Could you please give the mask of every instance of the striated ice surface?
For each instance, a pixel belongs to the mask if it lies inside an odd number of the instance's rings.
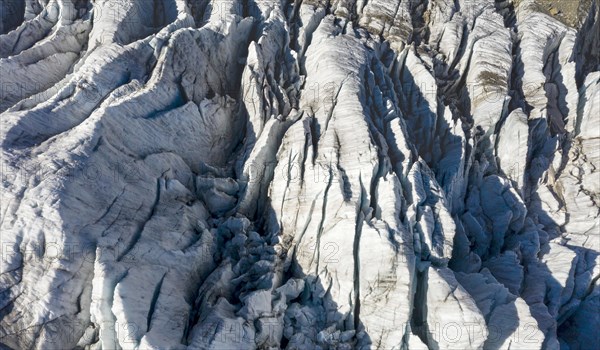
[[[0,253],[0,349],[525,349],[595,349],[600,341],[600,3],[596,1],[487,0],[0,0],[0,144],[1,152]]]

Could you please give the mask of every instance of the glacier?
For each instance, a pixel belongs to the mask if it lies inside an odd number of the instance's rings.
[[[2,186],[0,192],[0,349],[545,349],[598,349],[600,340],[600,1],[591,0],[0,0],[0,129]]]

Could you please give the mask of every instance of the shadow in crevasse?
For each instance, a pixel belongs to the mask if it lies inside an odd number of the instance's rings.
[[[543,302],[547,308],[549,316],[537,317],[538,322],[547,324],[551,321],[547,329],[556,333],[561,345],[583,344],[600,342],[600,333],[595,331],[590,332],[590,323],[595,321],[598,326],[597,313],[600,302],[598,295],[593,294],[599,276],[592,276],[599,253],[595,250],[570,244],[569,241],[579,235],[586,235],[586,240],[593,240],[597,232],[589,232],[582,234],[568,232],[542,208],[542,200],[537,190],[542,186],[548,186],[551,194],[563,207],[565,202],[560,183],[560,179],[571,160],[569,155],[580,129],[575,120],[568,120],[569,110],[566,100],[567,88],[564,83],[557,51],[550,54],[544,71],[547,81],[544,87],[548,101],[547,108],[547,119],[529,120],[530,138],[530,152],[526,169],[527,181],[530,187],[525,189],[525,201],[528,211],[533,212],[535,223],[542,226],[539,231],[540,250],[536,267],[539,275],[545,277],[540,283],[545,283],[546,289]],[[598,64],[597,53],[589,48],[590,43],[600,41],[599,27],[597,22],[600,9],[595,0],[589,15],[582,28],[596,28],[596,32],[592,29],[579,31],[576,40],[577,59],[573,61],[577,64],[577,85],[581,86],[583,77]],[[571,266],[564,266],[565,271],[573,274],[564,282],[556,279],[546,264],[540,261],[551,251],[550,240],[576,254]],[[572,218],[568,211],[565,215],[564,225],[569,224]],[[571,123],[574,130],[570,132],[564,128],[567,123]],[[562,156],[560,164],[555,170],[555,158]],[[568,208],[561,207],[561,211]]]
[[[227,265],[231,263],[233,274],[228,283],[216,292],[200,293],[194,306],[193,315],[189,322],[191,331],[187,337],[189,346],[231,350],[257,346],[257,348],[308,349],[319,347],[323,349],[366,349],[371,342],[360,321],[356,324],[356,316],[351,312],[341,314],[339,305],[333,300],[328,286],[324,285],[318,276],[305,273],[298,263],[295,248],[286,249],[285,239],[275,218],[275,211],[269,204],[259,215],[270,217],[269,224],[258,225],[239,215],[226,219],[221,228],[223,239],[227,239],[221,252]],[[218,303],[231,310],[226,319],[212,317],[211,305]],[[245,222],[242,229],[238,223],[228,226],[227,222]],[[211,289],[210,277],[204,284]],[[354,337],[360,332],[360,343]],[[297,289],[300,285],[303,280],[303,287]]]
[[[596,0],[589,0],[585,1],[580,1],[580,5],[579,12],[588,10],[588,14],[577,33],[576,44],[576,51],[574,57],[579,58],[575,61],[577,65],[577,75],[576,80],[578,88],[582,86],[585,78],[589,73],[598,70],[600,63],[600,52],[598,48],[600,45],[600,1]],[[587,4],[590,6],[589,10],[585,8]]]
[[[528,210],[534,213],[535,222],[541,225],[538,236],[540,247],[537,264],[538,274],[545,278],[539,283],[545,283],[546,289],[544,300],[549,315],[542,317],[536,317],[540,323],[551,321],[547,329],[556,332],[561,345],[567,344],[600,343],[600,333],[590,330],[590,323],[598,325],[597,315],[600,299],[596,293],[598,276],[592,276],[599,252],[592,249],[573,245],[568,242],[580,235],[586,235],[585,241],[600,239],[596,232],[578,233],[570,233],[542,207],[543,200],[538,193],[538,187],[549,186],[548,190],[563,207],[566,200],[559,182],[570,161],[567,157],[578,133],[577,126],[572,133],[554,128],[550,115],[548,123],[543,119],[530,121],[530,133],[534,133],[530,143],[535,145],[529,157],[527,169],[528,183],[537,185],[528,188],[526,201]],[[576,254],[570,266],[565,266],[564,271],[571,274],[565,282],[556,279],[546,264],[540,261],[551,251],[550,240]],[[553,158],[563,156],[559,169],[553,169]],[[573,217],[566,211],[563,225],[572,224]],[[562,79],[559,74],[554,81],[562,92]],[[555,152],[555,143],[561,141],[562,153]],[[569,113],[568,108],[561,115],[564,119]],[[561,212],[569,208],[560,207]]]
[[[485,347],[498,348],[507,341],[518,342],[533,346],[549,346],[548,340],[558,332],[558,336],[567,340],[580,337],[584,310],[575,299],[591,295],[594,283],[591,276],[584,276],[595,267],[593,262],[598,253],[593,250],[563,245],[587,260],[587,265],[577,264],[575,274],[589,281],[579,287],[586,289],[585,293],[568,297],[569,286],[565,286],[553,277],[547,265],[541,260],[549,249],[548,241],[559,236],[560,231],[551,227],[558,227],[542,209],[532,207],[535,198],[527,201],[528,219],[544,225],[544,230],[534,229],[535,238],[541,245],[541,251],[531,262],[521,261],[519,266],[526,271],[525,280],[521,282],[521,289],[515,292],[522,295],[529,306],[538,325],[519,324],[519,316],[514,301],[502,307],[502,321],[511,319],[516,321],[501,324],[497,320],[485,319],[490,333]],[[457,160],[463,150],[460,136],[442,133],[450,127],[443,118],[443,102],[448,103],[455,115],[461,115],[466,135],[481,141],[480,134],[471,135],[470,98],[464,82],[456,82],[442,93],[445,101],[438,100],[438,112],[437,117],[431,110],[425,94],[415,81],[415,77],[404,67],[400,73],[402,89],[398,94],[404,103],[400,105],[409,129],[409,136],[416,146],[418,154],[426,160],[435,173],[438,181],[444,188],[447,196],[452,189],[449,185],[459,166]],[[449,196],[452,204],[452,213],[457,220],[464,211],[464,199],[467,192],[466,186]],[[427,320],[427,310],[414,309],[413,326],[423,340],[428,329]],[[484,263],[508,251],[519,249],[506,243],[510,238],[531,233],[524,229],[519,232],[506,232],[504,245],[497,255],[484,257]],[[430,127],[432,118],[436,118],[436,135],[424,135],[424,123],[429,122]],[[428,283],[420,283],[417,289],[417,295],[427,293]],[[564,98],[558,101],[557,111],[565,115]],[[559,89],[563,88],[560,73],[553,77]],[[479,152],[474,156],[475,161],[484,162],[485,154]],[[484,175],[494,175],[500,170],[493,167],[488,169]],[[537,326],[548,335],[545,340],[543,335],[535,332]],[[498,282],[509,288],[501,276],[495,276]],[[465,163],[464,174],[468,180],[470,170]],[[547,135],[538,135],[542,144],[546,142]],[[539,134],[540,125],[529,125]],[[541,133],[546,134],[546,129],[556,129],[549,124]],[[467,159],[473,150],[466,148],[465,150]],[[479,147],[486,147],[485,143],[479,142]],[[526,284],[529,291],[523,294]],[[538,217],[531,217],[533,210]],[[540,178],[542,170],[536,177]]]
[[[13,30],[19,26],[24,20],[25,10],[25,0],[9,0],[0,2],[0,35],[5,34]]]
[[[96,333],[85,339],[91,341],[106,324],[92,324],[90,313],[92,279],[97,271],[94,265],[96,259],[105,258],[110,268],[120,269],[124,264],[120,263],[121,257],[135,255],[139,238],[157,240],[151,227],[158,220],[164,220],[156,209],[160,204],[164,186],[160,184],[168,172],[193,193],[198,159],[208,155],[188,154],[190,140],[185,138],[195,127],[190,119],[178,119],[189,123],[164,121],[166,113],[148,119],[164,98],[154,90],[125,102],[139,115],[123,118],[123,105],[113,105],[89,133],[91,141],[85,145],[87,153],[55,153],[51,163],[53,173],[47,178],[42,174],[26,174],[33,187],[42,188],[51,200],[37,199],[53,209],[56,215],[46,221],[54,226],[32,232],[24,232],[25,241],[38,241],[40,257],[25,256],[28,265],[40,270],[31,286],[46,292],[43,300],[27,300],[33,310],[40,305],[45,309],[38,314],[21,312],[22,306],[14,303],[29,296],[26,292],[20,300],[15,288],[4,290],[4,280],[0,281],[0,342],[14,348],[30,348],[42,343],[46,348],[73,348],[89,329]],[[160,149],[153,153],[144,152],[156,150],[154,143],[156,139],[149,134],[132,138],[119,138],[116,128],[128,134],[139,135],[147,131],[158,132],[164,135],[178,135],[170,142],[165,142],[166,149]],[[28,126],[32,137],[41,137],[40,143],[49,135],[40,135],[36,123],[20,120],[7,134],[16,135]],[[166,224],[162,243],[186,250],[184,233],[178,238],[170,240],[167,235],[176,229]],[[2,147],[8,149],[16,143],[29,151],[36,144],[15,135],[16,140],[4,140]],[[45,246],[54,244],[56,264],[45,264]],[[112,278],[121,271],[115,271],[104,278],[106,289],[114,288],[119,281]],[[195,200],[186,194],[172,200],[192,207]],[[30,209],[40,211],[23,216],[43,220],[41,209]],[[19,280],[27,269],[21,266],[12,273]],[[31,162],[44,161],[44,157],[36,155],[29,158]],[[156,287],[168,287],[169,276]],[[223,86],[219,94],[236,93],[227,90],[228,86]],[[57,305],[57,311],[49,311],[46,305]],[[29,249],[19,242],[11,242],[21,249]],[[181,107],[164,102],[168,109]],[[149,267],[134,260],[136,267]],[[28,229],[37,229],[31,219]],[[230,81],[227,85],[239,85],[239,81]],[[110,314],[110,304],[102,311]],[[177,119],[178,115],[171,112],[170,118]],[[183,113],[190,113],[190,109],[179,109]],[[149,330],[151,325],[143,324],[142,328]],[[128,333],[128,328],[114,331]],[[50,187],[50,181],[57,184],[56,188]],[[178,96],[177,101],[183,100],[186,96]],[[76,100],[75,106],[86,101]],[[177,212],[172,218],[182,217]],[[148,142],[142,145],[135,142]]]
[[[537,304],[538,307],[532,308],[532,314],[539,324],[542,331],[555,334],[560,344],[561,348],[565,345],[571,346],[575,344],[597,344],[600,339],[600,334],[593,329],[598,325],[597,312],[600,301],[597,291],[597,284],[598,276],[593,276],[599,252],[592,249],[569,244],[576,234],[567,232],[553,220],[547,212],[540,208],[540,200],[537,193],[532,193],[532,206],[528,206],[528,210],[533,210],[536,221],[542,227],[537,230],[540,244],[539,252],[536,260],[523,264],[531,279],[527,282],[527,273],[521,291],[528,289],[540,292],[544,299],[540,301],[540,295],[531,294],[522,296],[530,306]],[[557,280],[547,264],[552,262],[546,259],[559,259],[566,256],[561,252],[545,259],[547,263],[541,260],[551,252],[550,240],[561,247],[569,250],[575,255],[571,261],[566,261],[559,274],[566,280]],[[586,240],[600,239],[592,232],[587,234]],[[546,336],[543,346],[548,347],[550,337]]]
[[[282,279],[281,284],[285,284],[289,279],[302,279],[305,283],[304,290],[296,299],[289,301],[287,313],[291,316],[285,319],[291,323],[284,324],[286,328],[292,327],[293,333],[284,333],[281,343],[281,349],[301,349],[304,347],[288,346],[292,340],[297,341],[299,326],[305,331],[310,327],[309,333],[311,341],[326,349],[366,349],[371,347],[371,338],[354,309],[346,314],[339,312],[340,307],[333,299],[330,292],[331,286],[324,285],[320,277],[312,274],[307,274],[299,264],[297,258],[297,247],[292,247],[283,255],[284,261],[288,254],[293,254],[288,265],[284,264],[281,271]],[[275,217],[275,211],[269,204],[265,211],[264,216],[272,218],[263,224],[263,232],[269,236],[276,236],[279,238],[270,240],[279,242],[283,239],[281,229]],[[320,270],[325,271],[329,263],[340,264],[342,260],[324,261]],[[399,343],[403,340],[399,339]]]
[[[600,332],[597,332],[598,320],[598,311],[600,308],[600,297],[597,284],[600,276],[592,276],[591,272],[595,270],[597,259],[600,253],[595,250],[567,245],[565,246],[581,254],[579,259],[583,259],[587,262],[584,270],[578,266],[576,273],[576,278],[583,275],[583,279],[587,285],[582,295],[581,302],[572,298],[565,304],[561,305],[559,317],[557,319],[557,333],[560,341],[569,344],[579,344],[582,346],[589,344],[600,344]],[[595,320],[595,324],[591,323]]]
[[[469,168],[467,162],[461,163],[461,158],[467,160],[470,156],[471,150],[469,144],[463,145],[463,139],[460,135],[463,131],[468,138],[472,121],[470,117],[470,100],[467,88],[451,80],[444,83],[437,83],[433,79],[430,83],[420,83],[407,67],[405,59],[396,63],[402,66],[399,72],[397,81],[395,82],[399,108],[407,127],[408,138],[415,147],[417,155],[423,159],[435,174],[436,180],[445,191],[448,197],[452,214],[460,213],[464,206],[465,187],[456,187],[456,181],[462,177],[467,177]],[[446,108],[450,109],[452,116],[452,121],[456,123],[460,119],[462,123],[462,130],[456,130],[445,117]],[[435,60],[436,71],[453,69],[444,62]],[[437,108],[430,105],[430,99],[436,100]],[[415,48],[414,52],[418,60],[422,60]],[[426,63],[421,61],[423,68],[427,67]],[[453,76],[459,73],[454,69]],[[434,67],[429,67],[430,72]]]

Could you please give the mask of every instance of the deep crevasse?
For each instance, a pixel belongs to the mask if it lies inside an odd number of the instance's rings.
[[[335,1],[139,0],[117,1],[27,0],[22,9],[11,2],[1,2],[2,9],[24,20],[3,16],[0,39],[2,177],[0,291],[0,348],[171,349],[234,349],[277,348],[298,349],[530,349],[579,348],[598,342],[600,295],[599,177],[600,137],[599,9],[596,1],[581,4],[580,22],[575,29],[545,13],[535,1]]]

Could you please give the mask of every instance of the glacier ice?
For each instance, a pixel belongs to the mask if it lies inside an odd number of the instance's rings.
[[[597,0],[555,1],[551,12],[545,0],[118,0],[0,0],[0,128],[2,185],[0,211],[0,349],[588,349],[600,344],[600,56],[600,4]]]

